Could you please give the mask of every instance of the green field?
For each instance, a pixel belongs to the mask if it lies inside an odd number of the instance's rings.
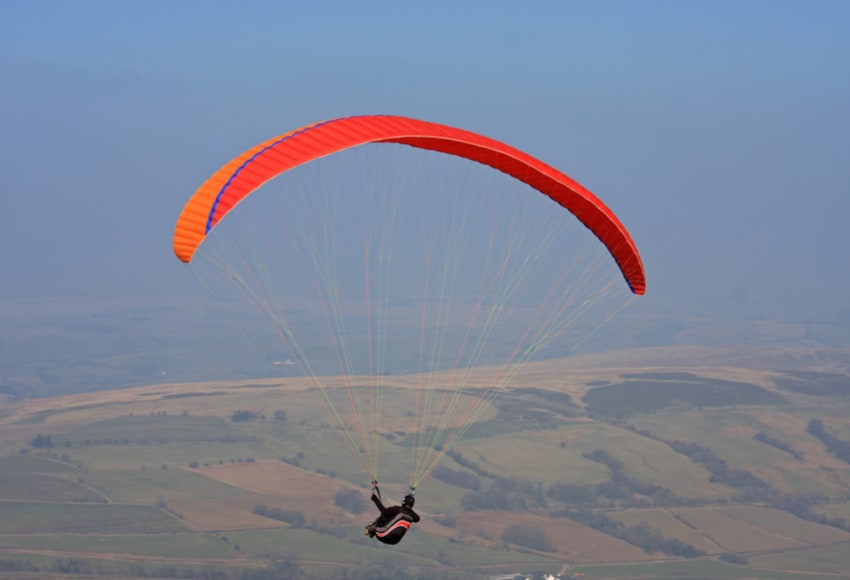
[[[97,491],[81,484],[48,474],[28,473],[10,474],[0,474],[0,497],[6,500],[29,501],[35,501],[48,498],[52,501],[84,502],[99,501],[104,501],[106,497]]]
[[[703,580],[708,579],[809,580],[824,579],[823,575],[817,572],[802,572],[785,571],[780,568],[760,569],[750,566],[738,566],[711,559],[702,559],[688,562],[668,562],[648,564],[593,566],[583,566],[576,568],[577,572],[584,573],[587,579],[634,580],[640,579],[653,580]]]
[[[155,533],[179,531],[185,529],[177,519],[154,507],[125,505],[79,504],[32,502],[16,502],[2,501],[0,505],[0,534],[105,533]]]
[[[54,534],[4,535],[0,536],[0,549],[39,550],[52,550],[71,553],[90,552],[113,554],[156,556],[166,558],[199,559],[216,559],[231,558],[237,555],[233,547],[226,543],[219,537],[207,534],[187,533],[151,533],[131,535],[125,534],[81,534]]]
[[[120,469],[91,470],[86,473],[86,481],[92,486],[103,491],[112,501],[123,503],[131,503],[154,505],[159,498],[171,500],[199,497],[222,497],[244,493],[240,490],[217,482],[201,475],[179,468],[163,469],[155,464],[149,467],[126,470]]]
[[[27,455],[11,455],[13,456],[0,457],[0,474],[44,473],[66,473],[74,471],[73,466],[59,461],[38,458]]]
[[[845,542],[841,544],[821,547],[817,547],[777,554],[767,554],[748,558],[753,566],[768,569],[779,569],[800,570],[804,568],[815,573],[832,574],[845,578],[850,567],[850,555],[849,544]]]
[[[740,505],[719,508],[725,513],[731,516],[745,521],[752,525],[773,533],[793,538],[799,541],[816,545],[837,543],[850,542],[850,533],[832,527],[805,521],[787,512],[755,506]]]
[[[246,441],[251,438],[221,418],[204,416],[144,415],[129,415],[86,425],[65,433],[54,442],[57,446],[73,447],[86,446],[110,446],[145,445],[184,442],[201,442],[208,443],[217,441],[227,443]]]

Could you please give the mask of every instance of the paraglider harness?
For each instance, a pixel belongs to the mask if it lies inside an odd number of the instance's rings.
[[[364,532],[367,536],[375,538],[383,543],[393,545],[399,543],[412,524],[419,521],[419,516],[412,509],[414,502],[414,492],[415,488],[411,487],[405,496],[401,506],[394,506],[386,509],[383,505],[378,482],[373,480],[372,484],[373,492],[371,498],[382,514],[370,524],[366,526]]]

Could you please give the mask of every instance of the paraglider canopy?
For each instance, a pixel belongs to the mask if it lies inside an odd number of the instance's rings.
[[[495,168],[527,184],[548,196],[572,213],[601,240],[613,257],[633,293],[643,295],[646,287],[644,268],[636,247],[629,234],[611,210],[588,190],[558,170],[519,150],[496,140],[461,129],[405,117],[385,115],[367,115],[336,119],[313,124],[268,140],[236,157],[207,180],[196,192],[183,209],[174,233],[174,252],[181,261],[189,262],[208,233],[242,200],[265,182],[295,167],[334,153],[368,143],[398,143],[466,158]]]

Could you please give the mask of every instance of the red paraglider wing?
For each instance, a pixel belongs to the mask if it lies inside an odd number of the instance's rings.
[[[176,225],[173,242],[175,254],[182,262],[190,262],[195,252],[206,236],[227,213],[249,194],[266,182],[292,168],[343,150],[368,143],[397,143],[457,156],[481,163],[503,172],[547,195],[574,215],[601,240],[614,258],[631,290],[636,294],[645,294],[645,275],[642,261],[630,235],[610,209],[588,190],[558,170],[523,152],[501,142],[461,129],[405,117],[381,115],[340,118],[307,126],[269,140],[241,154],[219,170],[202,185],[186,204]]]

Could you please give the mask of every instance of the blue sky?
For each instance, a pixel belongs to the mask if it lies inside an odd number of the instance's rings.
[[[401,114],[459,126],[511,143],[559,168],[590,188],[618,214],[640,248],[647,270],[649,288],[642,307],[693,315],[786,316],[793,305],[816,317],[850,317],[847,221],[850,205],[850,2],[830,0],[467,2],[28,1],[0,2],[0,155],[2,159],[0,237],[5,262],[0,298],[193,294],[198,285],[171,254],[171,231],[182,205],[204,178],[235,154],[264,139],[316,120],[365,113]]]

